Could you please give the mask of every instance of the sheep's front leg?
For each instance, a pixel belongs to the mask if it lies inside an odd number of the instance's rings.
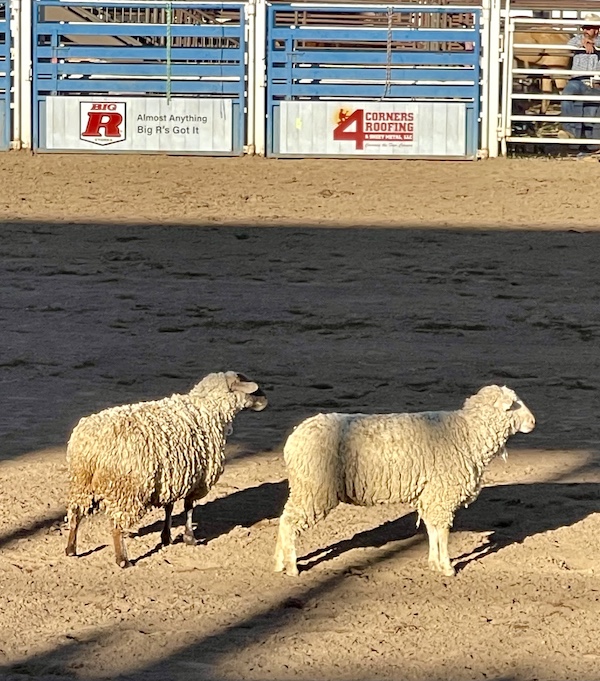
[[[436,571],[440,571],[439,555],[438,532],[436,527],[432,524],[425,521],[427,531],[429,546],[429,550],[428,563],[431,570]]]
[[[275,555],[275,572],[284,572],[291,576],[298,576],[297,557],[295,546],[295,537],[297,533],[291,520],[284,510],[279,523],[279,529]]]
[[[128,558],[126,546],[125,544],[123,530],[119,525],[115,524],[112,532],[114,545],[116,563],[122,568],[126,568],[132,566]]]
[[[67,556],[76,556],[76,543],[79,524],[82,518],[82,512],[77,508],[75,509],[70,509],[68,513],[69,534],[67,546],[65,552]]]
[[[186,497],[184,501],[184,508],[186,519],[183,539],[185,544],[190,545],[196,545],[196,540],[193,528],[193,518],[194,498]]]
[[[440,572],[446,576],[455,576],[455,571],[450,562],[448,550],[449,527],[439,527],[431,522],[424,519],[427,530],[429,541],[429,565],[432,570]]]
[[[161,533],[161,540],[162,546],[168,546],[171,542],[171,533],[172,519],[173,503],[165,505],[165,518],[162,532]]]
[[[450,561],[448,547],[450,528],[446,526],[447,527],[438,528],[437,535],[438,545],[439,567],[440,571],[446,576],[454,576],[456,572]]]

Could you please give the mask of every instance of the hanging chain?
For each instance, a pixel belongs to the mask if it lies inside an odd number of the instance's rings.
[[[166,31],[166,69],[167,73],[166,90],[166,94],[167,104],[170,104],[171,96],[171,71],[172,73],[171,58],[172,37],[171,33],[172,19],[172,2],[167,2],[166,17],[167,22]]]
[[[394,11],[392,6],[388,6],[387,11],[387,32],[386,55],[386,65],[385,86],[383,94],[381,98],[383,100],[388,96],[391,85],[392,57],[392,35],[393,19]]]

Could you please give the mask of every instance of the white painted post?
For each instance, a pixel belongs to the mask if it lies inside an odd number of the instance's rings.
[[[490,11],[489,70],[489,100],[488,123],[488,148],[489,156],[493,158],[498,156],[498,134],[499,122],[500,78],[500,24],[501,4],[500,0],[491,0]]]
[[[32,109],[33,105],[32,90],[32,56],[33,0],[21,0],[20,26],[20,129],[21,148],[32,149]]]
[[[248,0],[245,6],[246,22],[245,30],[247,79],[246,88],[247,95],[246,98],[246,143],[245,150],[247,154],[253,155],[255,152],[255,99],[256,95],[255,80],[256,75],[254,62],[255,58],[255,52],[256,10],[255,0]]]
[[[10,32],[12,40],[11,59],[13,64],[12,79],[12,135],[10,143],[10,148],[15,149],[21,149],[21,42],[21,28],[20,24],[21,6],[20,0],[13,0],[10,4]]]
[[[513,68],[513,60],[514,25],[511,19],[510,6],[510,0],[506,0],[504,23],[503,68],[502,97],[502,110],[500,132],[500,139],[502,156],[507,156],[507,143],[506,138],[511,135],[512,122],[511,119],[512,110]]]
[[[266,82],[267,18],[267,0],[256,0],[255,32],[254,41],[254,66],[255,70],[254,83],[255,94],[254,99],[254,154],[264,156],[266,152]]]
[[[482,7],[481,36],[481,54],[480,58],[481,74],[481,121],[480,125],[481,135],[481,140],[479,156],[483,158],[487,158],[489,154],[489,125],[488,127],[490,101],[489,80],[490,31],[490,0],[482,0]]]

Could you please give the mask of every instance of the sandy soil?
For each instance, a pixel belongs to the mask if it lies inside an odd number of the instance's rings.
[[[172,157],[33,156],[12,153],[0,156],[0,321],[0,679],[261,680],[289,679],[518,680],[596,681],[600,676],[600,484],[598,418],[600,411],[600,289],[598,211],[599,164],[536,160],[465,163],[176,158]],[[273,574],[271,558],[287,484],[280,451],[287,431],[302,418],[321,410],[377,412],[457,407],[468,394],[487,382],[508,383],[538,416],[537,430],[510,440],[508,462],[495,461],[486,473],[486,486],[477,502],[458,514],[449,549],[460,571],[453,580],[428,572],[426,537],[408,507],[339,508],[299,542],[303,571],[297,580]],[[83,523],[78,559],[64,557],[65,441],[79,417],[106,406],[185,391],[207,372],[233,368],[258,379],[271,401],[267,411],[238,416],[224,476],[195,516],[201,545],[189,548],[181,543],[182,517],[175,519],[176,544],[159,550],[160,512],[149,514],[128,542],[135,567],[122,571],[114,564],[107,522],[102,515]]]

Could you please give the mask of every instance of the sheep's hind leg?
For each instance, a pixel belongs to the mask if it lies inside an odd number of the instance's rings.
[[[297,557],[295,545],[295,540],[299,533],[300,527],[284,509],[284,511],[279,522],[279,529],[275,555],[275,572],[284,572],[288,575],[295,576],[299,575],[297,564]],[[308,527],[308,522],[304,528]]]
[[[193,528],[193,517],[194,499],[186,497],[184,501],[184,508],[186,519],[183,539],[185,544],[193,546],[197,544]]]
[[[280,519],[277,541],[274,558],[275,560],[275,566],[274,568],[275,572],[283,572],[285,568],[284,557],[283,542],[284,544],[283,536],[284,530],[283,532],[282,523]]]
[[[67,556],[76,556],[76,545],[78,528],[83,515],[80,509],[78,507],[69,509],[68,514],[69,533],[67,546],[66,547],[65,552]]]
[[[172,519],[173,503],[165,505],[165,518],[162,532],[161,533],[161,541],[163,548],[171,544],[171,531]]]
[[[114,545],[116,563],[122,568],[126,568],[132,566],[128,558],[127,551],[124,539],[123,530],[119,525],[115,525],[112,532]]]

